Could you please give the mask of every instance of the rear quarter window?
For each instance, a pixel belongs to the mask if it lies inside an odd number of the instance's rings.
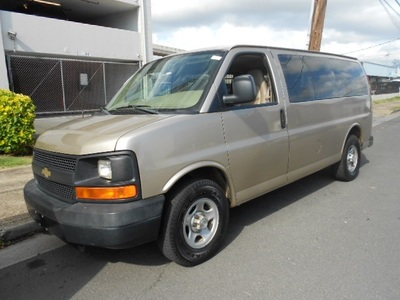
[[[291,103],[319,100],[346,97],[368,95],[368,87],[364,71],[360,64],[356,61],[351,60],[327,57],[319,57],[303,55],[280,54],[278,55],[287,86],[290,101]]]

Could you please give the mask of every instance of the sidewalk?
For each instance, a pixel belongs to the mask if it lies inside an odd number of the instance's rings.
[[[0,190],[0,240],[4,242],[12,241],[33,233],[42,229],[29,217],[23,195],[23,187],[27,181],[33,178],[31,166],[25,166],[27,167],[22,167],[0,170],[0,183],[1,181]]]
[[[31,219],[27,212],[23,195],[23,187],[33,176],[31,166],[27,166],[23,167],[13,168],[0,170],[0,241],[7,242],[19,239],[30,234],[44,230]],[[68,121],[68,119],[60,119],[49,118],[46,123],[46,119],[40,119],[40,132],[52,126],[61,121]],[[373,126],[376,126],[399,116],[400,112],[399,112],[386,116],[387,117],[374,116],[373,122]]]

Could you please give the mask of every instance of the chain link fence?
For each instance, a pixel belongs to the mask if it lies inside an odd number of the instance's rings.
[[[95,110],[107,104],[123,84],[139,67],[139,63],[127,63],[100,61],[95,61],[37,57],[8,54],[6,57],[10,81],[10,89],[15,92],[29,95],[32,99],[37,107],[36,112],[38,115],[56,113],[68,113]]]

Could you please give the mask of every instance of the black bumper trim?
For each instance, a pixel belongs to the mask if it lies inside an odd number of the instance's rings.
[[[126,248],[153,241],[157,238],[160,227],[161,219],[165,197],[162,195],[147,199],[134,201],[125,203],[83,203],[79,202],[72,204],[63,202],[45,193],[38,188],[34,179],[25,184],[24,193],[25,200],[29,213],[34,220],[49,230],[49,232],[70,243],[82,245],[87,245],[108,248]]]
[[[371,135],[368,141],[368,147],[369,147],[373,146],[374,142],[374,137],[372,136]]]

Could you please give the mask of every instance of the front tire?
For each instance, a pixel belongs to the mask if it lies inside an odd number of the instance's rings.
[[[171,196],[171,200],[165,212],[163,227],[158,242],[161,251],[167,258],[183,266],[192,266],[197,265],[209,259],[216,254],[221,244],[228,226],[229,214],[229,207],[228,202],[221,187],[213,181],[206,179],[201,179],[187,183],[179,189]]]
[[[361,149],[359,140],[356,136],[352,135],[347,139],[342,156],[341,161],[333,166],[333,173],[335,178],[342,181],[351,181],[358,177],[361,159]]]

